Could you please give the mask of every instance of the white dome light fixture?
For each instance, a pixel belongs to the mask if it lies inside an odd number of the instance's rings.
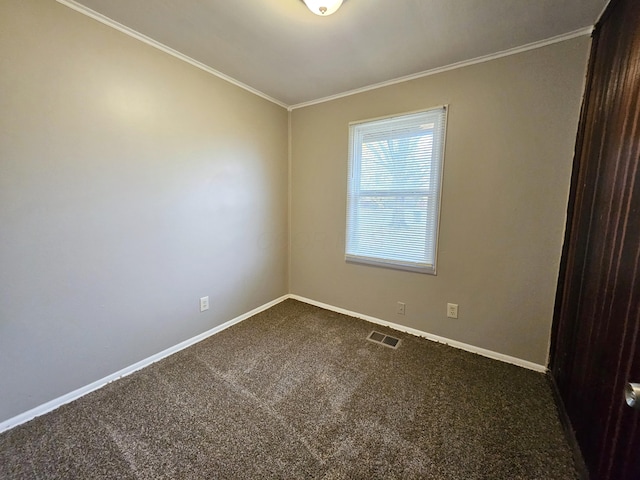
[[[343,2],[343,0],[303,0],[306,5],[310,11],[317,15],[322,16],[326,16],[330,15],[334,13],[339,9]]]

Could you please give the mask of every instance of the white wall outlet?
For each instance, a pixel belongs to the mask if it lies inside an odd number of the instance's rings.
[[[458,317],[458,304],[448,303],[447,306],[447,317],[457,319]]]
[[[401,315],[405,315],[405,303],[401,302],[397,302],[397,314]]]
[[[200,311],[203,312],[209,309],[209,297],[207,296],[200,298]]]

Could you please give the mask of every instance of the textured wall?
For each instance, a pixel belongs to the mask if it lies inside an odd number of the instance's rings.
[[[94,381],[285,294],[287,286],[287,111],[52,1],[51,0],[1,1],[0,7],[0,421]],[[212,309],[200,314],[198,298],[209,294]]]
[[[582,37],[558,44],[292,111],[292,171],[291,292],[299,295],[540,364],[546,365],[553,306],[563,235],[573,153],[590,39]],[[445,159],[437,276],[345,263],[344,257],[348,140],[348,122],[422,109],[444,104],[450,104]],[[446,319],[446,302],[460,304],[459,320]],[[406,302],[406,317],[395,314],[396,301]]]

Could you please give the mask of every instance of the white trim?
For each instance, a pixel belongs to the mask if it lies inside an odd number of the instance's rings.
[[[521,46],[479,57],[454,63],[446,66],[440,67],[382,82],[352,90],[318,99],[300,103],[287,107],[290,111],[295,109],[302,108],[369,91],[428,76],[493,60],[562,42],[585,35],[591,35],[594,27],[587,27],[578,30]]]
[[[545,373],[549,370],[544,366],[514,357],[428,333],[415,329],[383,320],[377,318],[313,300],[293,294],[287,294],[265,304],[209,330],[184,341],[92,383],[68,393],[0,423],[0,433],[6,431],[56,409],[81,397],[101,388],[110,383],[131,374],[201,341],[276,305],[287,299],[292,299],[332,311],[361,319],[372,323],[381,325],[453,347],[507,363],[539,372]]]
[[[216,70],[153,39],[132,29],[73,0],[55,0],[59,3],[102,23],[146,44],[158,49],[166,53],[190,64],[195,67],[224,80],[232,84],[284,108],[288,109],[288,105],[223,73]]]
[[[424,113],[434,111],[440,109],[448,111],[449,107],[449,104],[439,104],[431,107],[423,108],[417,110],[413,110],[406,112],[395,113],[387,115],[379,116],[371,118],[357,120],[348,122],[349,127],[367,123],[380,121],[385,120],[390,120],[399,119],[402,117]]]
[[[608,0],[602,10],[598,16],[596,21],[595,24],[596,25],[601,21],[611,2],[611,0]]]
[[[349,122],[349,141],[348,170],[345,261],[349,263],[369,265],[430,275],[437,275],[438,241],[442,195],[444,157],[448,111],[447,104],[405,113],[397,113],[372,119],[353,121]],[[433,124],[431,170],[437,169],[439,174],[431,176],[429,191],[437,190],[437,196],[421,192],[432,200],[436,199],[434,208],[433,202],[427,202],[422,212],[428,218],[432,217],[431,213],[435,213],[435,221],[432,228],[427,220],[422,229],[426,234],[420,245],[413,245],[417,250],[419,246],[422,259],[392,258],[393,249],[382,248],[382,251],[373,252],[367,247],[359,247],[354,239],[362,227],[367,232],[371,226],[367,220],[359,221],[357,204],[362,195],[361,190],[361,181],[363,166],[363,145],[368,134],[388,138],[393,137],[396,126],[403,132],[413,134],[424,126],[423,124]],[[412,168],[416,168],[418,164],[426,162],[424,151],[413,159]],[[385,189],[386,194],[393,196],[399,194],[397,188]],[[433,254],[431,262],[427,262],[428,252]]]
[[[361,319],[373,323],[381,325],[416,336],[423,337],[429,340],[449,345],[449,346],[487,357],[493,359],[518,366],[538,372],[545,373],[548,371],[547,367],[528,361],[489,350],[428,333],[415,329],[383,320],[367,315],[337,307],[289,293],[288,297],[305,303],[332,311]]]
[[[184,349],[263,311],[289,298],[289,295],[284,295],[220,325],[151,356],[92,383],[43,404],[0,423],[0,433],[8,430],[58,408],[79,398],[103,387],[109,383],[129,375],[135,372]]]
[[[190,64],[204,71],[284,108],[290,112],[295,109],[310,106],[388,86],[484,62],[524,52],[586,35],[593,33],[594,26],[584,28],[539,41],[487,55],[416,73],[317,99],[292,105],[289,105],[202,63],[182,53],[120,23],[73,0],[56,0],[57,2],[142,42]],[[600,18],[606,9],[606,5],[599,17]]]

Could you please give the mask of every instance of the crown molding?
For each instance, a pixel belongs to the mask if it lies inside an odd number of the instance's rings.
[[[117,30],[137,40],[164,52],[189,64],[219,78],[247,91],[284,108],[288,108],[288,105],[258,90],[235,79],[204,64],[147,36],[136,31],[128,27],[73,0],[55,0],[59,3],[71,9],[89,17],[101,23]]]
[[[331,101],[341,98],[354,95],[389,86],[417,79],[465,67],[486,62],[540,48],[565,41],[582,36],[591,35],[595,27],[591,26],[539,41],[487,55],[459,62],[413,74],[374,84],[345,92],[293,105],[288,107],[289,111]]]
[[[610,4],[611,4],[611,0],[607,0],[606,4],[605,5],[598,16],[596,21],[594,25],[598,25],[601,21]]]
[[[193,66],[286,109],[290,112],[296,109],[302,108],[393,85],[429,76],[529,51],[582,36],[589,35],[593,32],[594,26],[587,27],[539,41],[487,55],[408,75],[340,93],[292,105],[287,104],[206,65],[188,56],[128,27],[73,0],[55,0],[59,3],[102,23],[144,43],[160,50]]]

